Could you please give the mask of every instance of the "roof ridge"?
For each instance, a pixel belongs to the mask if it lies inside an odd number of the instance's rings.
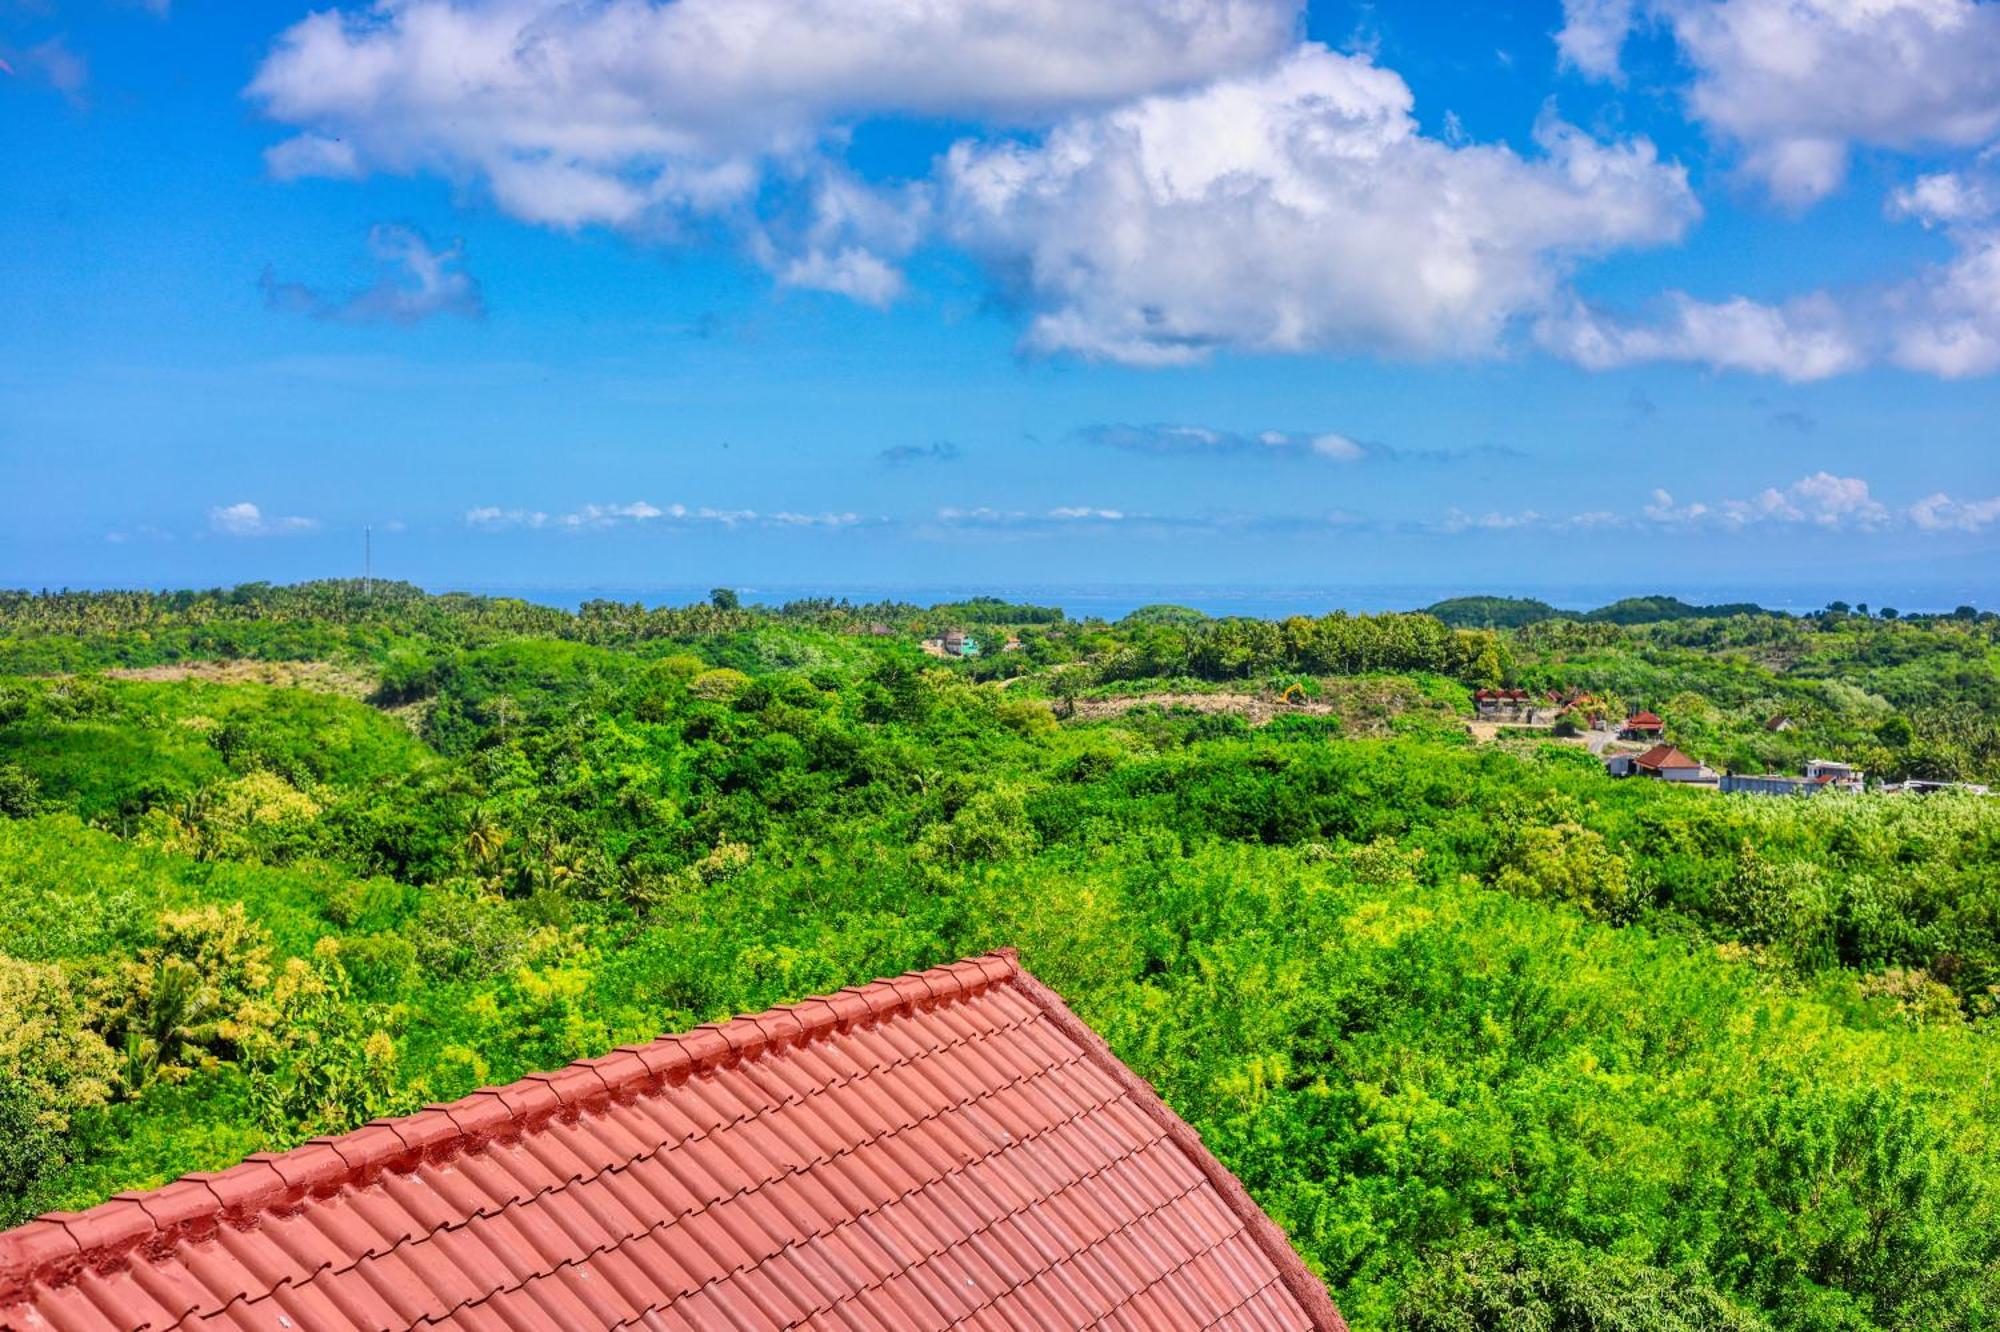
[[[373,1180],[385,1169],[406,1173],[424,1163],[444,1160],[480,1143],[530,1132],[558,1116],[574,1116],[618,1098],[685,1082],[689,1077],[844,1031],[971,998],[1024,975],[1015,949],[1003,949],[668,1034],[502,1085],[481,1088],[454,1102],[429,1105],[407,1116],[376,1120],[343,1134],[317,1137],[285,1152],[257,1153],[225,1171],[190,1173],[157,1189],[126,1191],[81,1212],[49,1212],[0,1235],[0,1308],[25,1296],[36,1281],[52,1281],[121,1255],[142,1243],[211,1233],[221,1225],[250,1226],[263,1214]]]

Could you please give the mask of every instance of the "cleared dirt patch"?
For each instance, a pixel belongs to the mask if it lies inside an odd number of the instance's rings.
[[[366,670],[319,661],[264,661],[233,659],[228,660],[179,662],[139,668],[108,669],[101,673],[107,678],[153,682],[195,681],[228,684],[253,683],[276,687],[307,689],[362,699],[374,692],[376,681]]]
[[[1282,714],[1331,715],[1338,711],[1332,704],[1314,700],[1289,705],[1271,696],[1239,693],[1152,693],[1122,697],[1077,699],[1073,716],[1079,719],[1090,720],[1119,716],[1141,706],[1157,706],[1168,710],[1185,709],[1206,714],[1231,713],[1243,716],[1254,724],[1263,724]]]

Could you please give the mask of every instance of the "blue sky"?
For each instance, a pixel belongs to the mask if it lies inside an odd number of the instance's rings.
[[[354,573],[370,526],[379,572],[439,585],[1389,583],[1473,589],[1807,585],[1874,597],[2000,598],[2000,3],[1687,0],[1400,6],[1241,0],[1064,3],[682,0],[554,6],[529,0],[418,0],[373,7],[0,0],[0,584],[205,583]]]

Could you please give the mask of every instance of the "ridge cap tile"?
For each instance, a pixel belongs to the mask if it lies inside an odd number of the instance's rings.
[[[833,1031],[844,1035],[858,1022],[872,1021],[873,1011],[867,1000],[860,992],[858,987],[846,987],[821,999],[833,1013]]]
[[[490,1142],[504,1139],[513,1134],[517,1126],[516,1118],[504,1101],[489,1090],[480,1089],[449,1103],[441,1103],[431,1108],[446,1118],[458,1131],[468,1150],[482,1149]]]
[[[719,1029],[720,1024],[712,1022],[698,1025],[686,1033],[674,1038],[688,1057],[690,1073],[707,1075],[729,1062],[733,1047]]]
[[[729,1044],[732,1055],[731,1063],[756,1059],[765,1051],[769,1042],[761,1027],[754,1019],[754,1015],[738,1015],[715,1024],[717,1030]]]
[[[315,1195],[335,1191],[346,1181],[351,1169],[343,1158],[323,1141],[310,1140],[290,1151],[253,1153],[246,1157],[245,1161],[269,1165],[284,1181],[289,1188]]]
[[[590,1068],[599,1078],[613,1099],[626,1098],[645,1093],[658,1078],[639,1054],[624,1048],[620,1048],[592,1058],[578,1061],[577,1065]]]
[[[466,1133],[441,1106],[430,1105],[399,1119],[378,1121],[398,1134],[408,1149],[425,1161],[445,1159],[466,1148]]]

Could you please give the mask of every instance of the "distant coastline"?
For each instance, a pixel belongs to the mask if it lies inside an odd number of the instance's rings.
[[[1488,596],[1541,601],[1565,611],[1585,612],[1635,597],[1672,596],[1697,605],[1752,603],[1768,611],[1800,615],[1817,611],[1837,600],[1895,607],[1904,613],[1946,613],[1963,604],[1986,610],[2000,603],[2000,594],[1944,586],[1901,587],[1860,580],[1849,586],[1831,580],[1819,587],[1731,585],[1646,586],[1637,584],[1484,586],[1463,584],[1260,586],[1244,584],[920,584],[862,583],[843,585],[738,582],[731,585],[745,603],[777,606],[793,600],[828,597],[861,604],[888,600],[930,605],[983,596],[1061,608],[1072,618],[1118,619],[1145,605],[1183,605],[1209,615],[1283,618],[1287,616],[1420,610],[1451,599]],[[682,605],[706,599],[712,584],[612,585],[425,585],[427,591],[510,597],[571,610],[590,600],[637,602],[650,606]]]

